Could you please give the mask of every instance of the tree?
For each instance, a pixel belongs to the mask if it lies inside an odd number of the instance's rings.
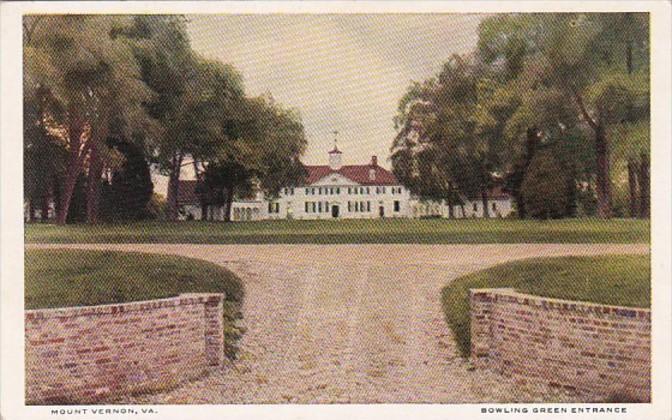
[[[623,49],[615,47],[614,42],[620,38],[617,32],[624,28],[615,28],[616,20],[631,22],[624,31],[631,34],[635,32],[648,33],[648,25],[644,23],[646,19],[637,19],[627,14],[608,16],[604,14],[579,14],[558,16],[545,46],[544,55],[549,61],[548,79],[556,85],[565,89],[573,100],[583,120],[592,131],[595,153],[596,182],[598,199],[598,214],[602,217],[610,217],[612,213],[612,185],[610,177],[612,143],[608,134],[611,127],[623,121],[631,108],[627,105],[634,100],[633,91],[628,89],[623,76],[634,70],[635,62],[634,57],[648,48],[642,39],[636,55],[634,49],[636,45],[635,38],[626,36]],[[626,57],[620,61],[618,57]]]
[[[623,107],[624,99],[633,100],[632,96],[624,98],[612,93],[623,92],[623,83],[616,75],[634,75],[641,71],[645,74],[648,67],[648,23],[646,14],[620,13],[606,14],[528,14],[497,16],[484,20],[479,29],[478,55],[505,82],[516,81],[523,95],[536,95],[550,88],[562,92],[573,111],[591,133],[593,148],[595,181],[598,198],[598,212],[601,217],[609,217],[612,212],[611,150],[613,146],[609,134],[614,126],[625,121],[633,121],[632,112],[637,106]],[[521,128],[522,133],[538,127],[534,124]],[[643,85],[648,86],[648,80]]]
[[[221,144],[214,158],[208,162],[203,173],[201,192],[204,204],[225,205],[225,221],[231,221],[232,203],[235,197],[250,195],[256,188],[262,191],[270,198],[274,197],[282,187],[298,185],[306,175],[299,158],[304,151],[307,143],[300,119],[296,112],[284,109],[270,97],[247,98],[238,108],[239,113],[223,119],[224,129],[228,136],[228,140]]]
[[[66,155],[59,142],[59,138],[48,132],[43,116],[43,109],[49,104],[37,102],[40,100],[47,101],[46,95],[39,94],[33,97],[28,96],[24,97],[24,137],[24,184],[24,197],[29,206],[29,220],[34,221],[36,206],[40,208],[42,220],[46,222],[52,200],[58,201],[58,185],[65,171],[64,164]]]
[[[558,218],[563,216],[567,205],[566,182],[563,175],[563,171],[551,154],[547,153],[538,153],[533,159],[527,172],[521,188],[521,192],[525,207],[531,217],[544,220],[551,218]]]
[[[400,102],[399,109],[395,122],[398,132],[392,147],[393,171],[411,191],[427,198],[446,198],[451,209],[458,191],[471,197],[480,197],[484,202],[485,218],[489,216],[487,203],[489,190],[492,186],[499,163],[500,134],[504,126],[499,121],[499,113],[510,113],[509,105],[499,101],[493,94],[496,82],[488,78],[479,65],[467,57],[453,56],[444,66],[439,75],[422,83],[414,83]],[[486,103],[490,103],[490,108],[483,110]]]
[[[51,106],[41,108],[41,120],[49,123],[48,130],[57,136],[62,147],[68,154],[62,183],[59,187],[60,201],[58,206],[57,223],[66,223],[72,196],[77,180],[82,173],[87,173],[87,220],[93,224],[97,221],[100,179],[104,170],[118,161],[116,155],[105,145],[113,118],[120,122],[116,127],[128,134],[139,128],[149,133],[152,123],[143,111],[142,103],[150,98],[151,93],[141,81],[128,42],[116,35],[119,29],[128,23],[127,18],[107,16],[43,16],[26,18],[24,43],[24,61],[25,65],[24,92],[39,103],[49,102]]]
[[[109,144],[124,157],[123,163],[112,172],[109,183],[104,183],[103,201],[105,202],[104,211],[107,220],[139,220],[147,217],[146,209],[153,192],[153,186],[150,174],[149,166],[144,156],[143,150],[135,144],[124,140],[111,138]]]
[[[141,78],[155,93],[154,97],[145,103],[146,110],[164,129],[160,138],[150,146],[149,153],[152,163],[156,164],[159,171],[169,177],[168,190],[167,216],[168,220],[177,220],[177,200],[180,172],[190,151],[189,124],[199,115],[195,112],[195,105],[199,100],[200,92],[195,53],[190,48],[184,17],[178,16],[142,15],[133,17],[133,24],[120,34],[134,40],[134,54],[139,64]]]

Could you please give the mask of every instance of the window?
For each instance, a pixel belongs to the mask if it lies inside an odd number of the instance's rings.
[[[370,212],[371,210],[371,202],[369,201],[367,201],[367,212]]]
[[[324,212],[327,213],[328,211],[329,205],[328,207],[328,202],[325,201],[323,207]]]
[[[493,202],[492,205],[492,210],[495,211],[497,210],[496,202]]]
[[[292,187],[290,190],[290,195],[294,195],[295,191],[296,190]]]
[[[316,204],[317,203],[313,202],[311,204],[311,210],[314,214],[316,211]]]
[[[359,212],[359,203],[357,200],[355,203],[355,212]]]
[[[313,196],[316,192],[316,188],[311,188],[311,193]]]
[[[394,202],[394,210],[395,212],[399,212],[400,210],[400,201],[396,200]]]
[[[309,202],[305,202],[305,213],[308,213],[309,211]]]
[[[322,189],[320,186],[318,189],[318,194],[321,195],[322,193]]]
[[[476,212],[478,211],[478,205],[477,203],[473,203],[473,211]]]
[[[382,187],[382,193],[385,194],[386,192],[386,187]]]
[[[279,213],[280,211],[280,205],[279,203],[275,203],[275,213]]]
[[[369,170],[369,179],[371,180],[375,180],[376,178],[376,172],[373,168]]]
[[[305,194],[308,195],[309,193],[309,188],[305,188]]]
[[[348,187],[348,194],[349,194],[353,193],[351,191],[351,187]]]
[[[337,187],[336,190],[336,194],[340,194],[340,187]]]
[[[320,212],[321,214],[322,210],[322,202],[318,202],[318,212]]]
[[[366,194],[370,194],[370,190],[369,187],[366,187]]]
[[[271,213],[272,213],[272,204],[270,201],[268,204],[268,212]]]
[[[348,212],[351,212],[352,210],[352,202],[350,201],[348,201]]]

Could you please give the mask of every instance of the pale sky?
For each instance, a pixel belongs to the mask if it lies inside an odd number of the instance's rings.
[[[439,72],[443,63],[453,54],[471,52],[476,46],[478,24],[484,15],[461,15],[380,14],[373,15],[189,15],[188,30],[194,50],[203,56],[233,65],[243,76],[246,93],[252,96],[269,93],[284,106],[297,109],[300,113],[308,141],[308,148],[301,161],[307,164],[327,164],[327,152],[333,145],[333,130],[339,130],[338,145],[343,153],[343,164],[362,164],[369,161],[371,155],[377,155],[380,166],[389,167],[389,150],[395,134],[393,121],[398,103],[411,81],[421,81]],[[155,192],[166,194],[165,180],[156,179]],[[192,177],[187,171],[184,179]]]

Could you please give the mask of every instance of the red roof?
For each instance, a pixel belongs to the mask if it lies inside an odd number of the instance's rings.
[[[308,177],[305,184],[310,185],[329,175],[335,174],[339,174],[361,185],[399,185],[399,183],[394,175],[386,169],[376,165],[366,164],[368,165],[346,165],[337,170],[333,170],[327,165],[306,165],[304,166],[308,172]],[[370,179],[369,169],[375,169],[375,179]]]

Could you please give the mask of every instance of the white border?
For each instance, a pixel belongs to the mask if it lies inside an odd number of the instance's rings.
[[[652,404],[627,405],[627,415],[550,415],[556,419],[571,418],[670,419],[671,365],[670,333],[672,329],[671,208],[671,136],[672,132],[670,40],[672,36],[671,7],[668,1],[640,1],[614,2],[586,1],[528,2],[524,1],[472,2],[229,2],[67,2],[1,3],[0,72],[0,299],[0,344],[0,413],[3,419],[50,418],[66,417],[74,419],[97,418],[101,415],[50,416],[50,407],[24,407],[23,306],[23,222],[22,187],[22,92],[21,15],[32,13],[162,13],[166,14],[233,13],[455,13],[599,11],[651,11],[652,91],[652,279],[653,347]],[[258,418],[292,419],[305,418],[339,419],[344,418],[383,418],[387,420],[420,417],[427,419],[467,418],[493,418],[492,414],[481,414],[480,409],[486,407],[560,407],[569,408],[583,405],[575,404],[512,405],[496,404],[471,405],[465,404],[383,405],[251,405],[151,406],[159,412],[154,415],[137,415],[132,418],[186,419],[213,416],[229,419]],[[505,418],[541,418],[540,414],[518,415],[499,415]]]

